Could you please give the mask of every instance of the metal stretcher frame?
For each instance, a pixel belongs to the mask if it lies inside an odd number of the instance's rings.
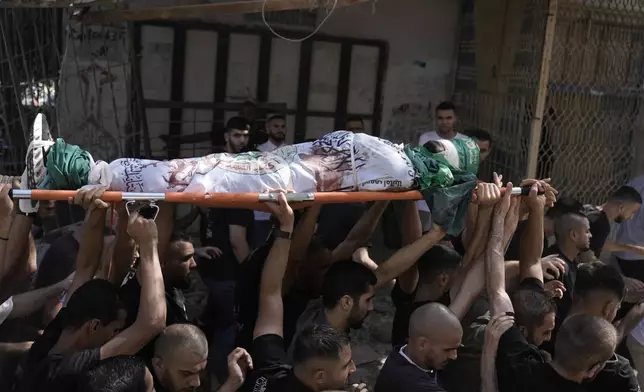
[[[181,203],[192,204],[209,207],[222,208],[241,208],[257,210],[267,210],[263,203],[276,200],[276,193],[232,193],[198,192],[174,192],[160,193],[138,192],[124,192],[106,191],[100,199],[108,202],[139,201]],[[388,192],[368,191],[370,192],[326,192],[304,193],[286,193],[287,200],[297,208],[302,208],[315,204],[348,203],[354,203],[387,200],[423,200],[422,194],[418,191]],[[10,196],[14,199],[51,200],[59,201],[72,199],[78,191],[70,190],[12,190]],[[529,187],[515,187],[511,190],[513,195],[526,195],[529,191]]]

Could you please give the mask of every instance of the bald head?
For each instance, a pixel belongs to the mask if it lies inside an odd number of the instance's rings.
[[[424,337],[432,340],[433,337],[440,337],[447,331],[462,331],[462,327],[460,322],[453,312],[443,305],[438,303],[430,303],[420,307],[413,312],[410,318],[409,329],[409,335],[410,339]]]
[[[207,356],[208,352],[208,343],[206,338],[202,331],[196,326],[189,324],[174,324],[165,328],[158,338],[155,343],[155,357],[162,358],[166,358],[173,355],[189,353],[201,357]]]

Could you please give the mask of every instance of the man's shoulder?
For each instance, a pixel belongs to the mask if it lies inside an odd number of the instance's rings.
[[[267,392],[288,390],[287,386],[293,376],[291,367],[285,364],[280,365],[274,365],[254,370],[250,374],[248,379],[240,391],[247,392]]]
[[[65,355],[49,355],[42,360],[35,369],[37,373],[47,378],[54,380],[63,377],[73,376],[81,374],[93,367],[100,361],[100,348],[79,351]]]
[[[592,391],[601,391],[614,388],[616,390],[632,392],[639,392],[640,388],[636,374],[629,361],[629,360],[619,355],[615,354],[614,358],[608,361],[591,384],[590,389]]]
[[[268,334],[256,337],[252,345],[251,353],[254,363],[254,367],[243,387],[241,391],[252,392],[264,392],[288,390],[287,385],[289,379],[292,378],[292,367],[287,363],[283,337],[278,335]]]

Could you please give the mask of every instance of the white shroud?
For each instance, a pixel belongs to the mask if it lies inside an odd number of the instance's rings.
[[[109,164],[110,190],[129,192],[214,192],[259,193],[278,188],[302,192],[363,191],[391,191],[410,190],[414,184],[415,171],[411,162],[404,152],[402,144],[394,144],[386,140],[365,134],[356,134],[345,131],[335,131],[315,141],[283,147],[269,153],[254,152],[238,154],[211,154],[203,157],[161,161],[127,158],[119,159]]]

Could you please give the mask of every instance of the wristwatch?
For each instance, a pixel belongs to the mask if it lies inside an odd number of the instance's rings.
[[[293,233],[281,230],[280,230],[279,229],[275,231],[275,237],[284,239],[291,240],[292,236],[292,234]]]

